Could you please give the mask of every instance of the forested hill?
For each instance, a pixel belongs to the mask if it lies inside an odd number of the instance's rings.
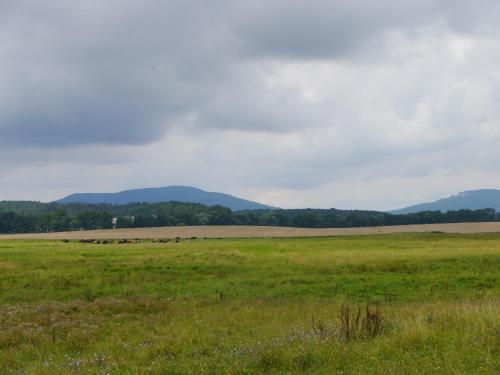
[[[151,203],[172,202],[201,203],[208,206],[219,205],[229,208],[234,211],[253,209],[268,209],[272,207],[259,203],[222,193],[205,191],[197,188],[186,186],[169,186],[165,187],[136,189],[123,191],[115,193],[83,193],[73,194],[57,201],[57,203],[75,203],[98,204],[113,204],[122,205],[137,202]]]
[[[135,203],[123,205],[70,203],[66,204],[31,202],[10,202],[0,202],[0,233],[48,232],[87,229],[100,229],[142,227],[153,227],[187,225],[256,225],[318,228],[327,227],[353,227],[460,222],[478,222],[495,221],[500,218],[494,209],[448,211],[449,212],[431,211],[398,215],[374,211],[324,209],[270,209],[234,211],[220,205],[210,206],[193,203],[174,202],[150,204],[146,203]]]

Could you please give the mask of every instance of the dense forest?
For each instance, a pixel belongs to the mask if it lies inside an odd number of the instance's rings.
[[[351,227],[420,224],[464,222],[480,222],[500,220],[499,214],[493,209],[463,210],[443,212],[437,211],[427,211],[416,213],[396,215],[383,212],[373,211],[327,209],[271,209],[238,211],[234,212],[222,206],[207,206],[199,204],[172,202],[151,204],[137,203],[125,205],[116,205],[104,204],[94,205],[75,203],[68,204],[6,201],[0,203],[0,233],[52,232],[57,231],[122,228],[192,225],[253,225],[303,227],[313,228],[336,227]]]

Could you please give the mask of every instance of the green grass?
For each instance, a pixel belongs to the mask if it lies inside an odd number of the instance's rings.
[[[183,374],[294,373],[333,374],[500,374],[500,235],[448,235],[435,233],[323,238],[272,239],[183,240],[179,243],[157,244],[152,243],[100,245],[43,241],[0,241],[0,374]],[[349,305],[352,312],[368,303],[378,304],[383,318],[380,330],[374,333],[360,327],[348,340],[339,315],[342,304]]]

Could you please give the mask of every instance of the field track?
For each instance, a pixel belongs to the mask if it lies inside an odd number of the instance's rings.
[[[0,240],[15,239],[45,239],[49,240],[70,239],[127,239],[136,238],[140,239],[165,238],[173,238],[177,237],[186,238],[192,237],[223,238],[254,238],[277,237],[313,237],[347,235],[367,235],[374,234],[431,232],[436,231],[447,233],[500,233],[500,222],[487,222],[485,223],[468,223],[434,224],[374,227],[352,228],[323,228],[319,229],[280,227],[246,226],[192,226],[149,228],[81,231],[50,233],[0,235]]]

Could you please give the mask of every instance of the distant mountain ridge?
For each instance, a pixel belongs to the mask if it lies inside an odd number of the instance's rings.
[[[492,208],[499,212],[500,212],[500,190],[492,189],[480,189],[478,190],[465,191],[455,195],[432,202],[424,203],[415,205],[392,211],[393,214],[402,214],[426,211],[440,211],[444,212],[453,210],[466,209],[476,210],[477,209]]]
[[[70,195],[56,201],[58,203],[77,203],[97,204],[104,203],[122,205],[135,202],[146,203],[154,203],[175,201],[179,202],[200,203],[208,206],[219,205],[229,208],[234,211],[250,209],[268,209],[273,207],[256,202],[240,198],[227,194],[216,192],[209,192],[197,188],[186,186],[166,186],[168,187],[148,188],[127,190],[115,193],[79,193]]]

